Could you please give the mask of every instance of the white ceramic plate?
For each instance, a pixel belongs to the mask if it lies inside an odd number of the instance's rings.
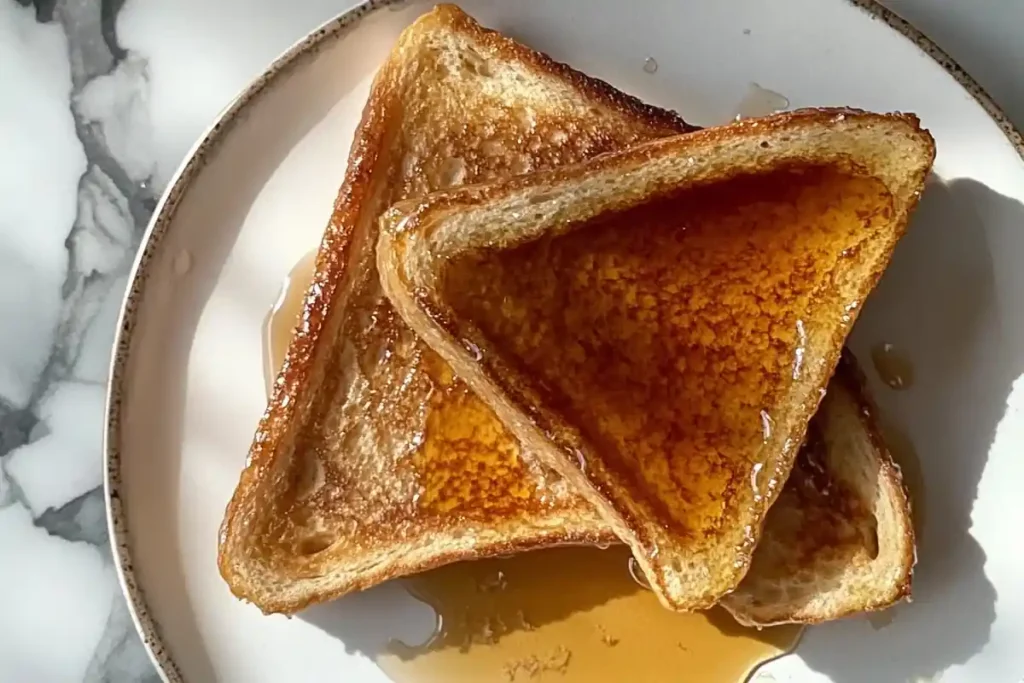
[[[874,392],[888,420],[913,443],[921,461],[926,501],[913,605],[900,606],[891,625],[879,631],[861,619],[810,629],[797,653],[769,666],[775,680],[1018,682],[1024,674],[1024,549],[1024,457],[1024,267],[1024,176],[1019,137],[969,78],[915,31],[874,5],[843,0],[563,1],[466,0],[464,7],[483,22],[657,105],[675,108],[694,124],[726,122],[755,83],[785,95],[793,106],[837,105],[916,112],[938,141],[935,171],[909,234],[854,332],[854,347],[865,361],[876,344],[891,342],[913,361],[915,382],[909,390],[894,392],[872,376]],[[348,145],[373,74],[402,28],[430,5],[413,1],[383,11],[366,5],[324,26],[283,56],[225,112],[177,175],[151,227],[126,301],[112,377],[108,441],[108,492],[121,572],[140,628],[165,677],[190,681],[385,680],[368,660],[347,651],[335,628],[307,620],[265,616],[232,598],[216,571],[217,528],[265,403],[260,342],[262,320],[289,268],[318,242],[344,169]],[[415,632],[432,619],[398,588],[386,586],[345,606],[364,636],[397,618]]]

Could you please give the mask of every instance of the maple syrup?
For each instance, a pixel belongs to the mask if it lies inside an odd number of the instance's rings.
[[[913,367],[910,359],[893,344],[885,342],[874,345],[871,350],[871,356],[873,364],[881,379],[886,385],[895,390],[907,390],[913,385],[914,377]]]
[[[664,609],[653,594],[633,580],[627,567],[631,556],[625,546],[607,548],[570,547],[529,552],[507,558],[456,564],[405,580],[411,593],[434,609],[439,616],[440,632],[423,648],[394,647],[378,658],[378,665],[396,681],[412,683],[499,681],[558,681],[562,682],[691,680],[691,674],[679,677],[681,672],[699,672],[699,681],[734,683],[745,680],[761,664],[789,651],[795,644],[801,629],[790,626],[759,631],[741,627],[719,607],[703,614],[679,614]]]
[[[735,119],[740,120],[746,118],[756,118],[766,116],[786,110],[790,105],[789,99],[780,93],[763,87],[755,83],[751,83],[746,93],[739,103],[736,108]]]
[[[316,250],[312,250],[304,255],[292,268],[282,283],[278,296],[265,318],[262,341],[265,384],[269,395],[301,312],[305,293],[312,279],[315,264]]]
[[[802,630],[799,626],[782,626],[759,630],[741,627],[720,607],[699,614],[680,614],[662,608],[623,545],[603,549],[592,547],[565,547],[524,553],[509,557],[454,564],[402,580],[412,596],[430,606],[437,615],[438,631],[424,644],[413,648],[396,640],[376,656],[377,665],[397,683],[576,682],[614,680],[658,681],[678,679],[680,672],[694,672],[705,683],[738,683],[746,680],[761,665],[794,649]],[[263,340],[266,379],[269,390],[291,338],[313,270],[315,251],[302,258],[288,275],[266,319]]]

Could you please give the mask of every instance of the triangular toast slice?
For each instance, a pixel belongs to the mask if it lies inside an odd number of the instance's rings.
[[[742,624],[762,626],[793,622],[815,623],[884,608],[909,595],[915,557],[915,541],[909,501],[899,472],[883,441],[873,405],[853,356],[846,350],[813,419],[809,423],[806,439],[783,490],[769,511],[748,572],[735,591],[725,596],[720,603]]]
[[[377,75],[353,142],[349,167],[316,259],[315,272],[301,318],[222,525],[218,567],[233,592],[269,612],[288,612],[393,578],[460,560],[504,554],[561,543],[612,543],[616,538],[592,508],[561,479],[519,454],[519,444],[490,410],[400,319],[381,291],[374,259],[379,217],[393,202],[442,188],[562,166],[646,140],[691,130],[679,116],[647,105],[478,24],[454,6],[442,4],[406,29]]]
[[[573,167],[434,195],[394,207],[385,217],[377,257],[385,289],[405,320],[484,398],[527,448],[587,497],[632,551],[664,605],[674,609],[704,609],[735,588],[747,570],[767,512],[783,485],[860,306],[884,269],[917,200],[934,157],[934,142],[911,115],[881,115],[842,109],[801,111],[650,142]]]

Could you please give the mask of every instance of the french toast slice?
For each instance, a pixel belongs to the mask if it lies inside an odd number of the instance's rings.
[[[520,458],[520,445],[490,410],[401,320],[380,289],[375,258],[379,215],[394,202],[442,188],[562,166],[643,141],[691,130],[679,116],[647,105],[476,23],[455,6],[441,5],[405,29],[377,75],[355,136],[346,175],[316,258],[315,272],[300,320],[221,527],[219,570],[233,592],[268,612],[291,612],[392,578],[460,560],[486,557],[561,543],[612,543],[616,537],[590,504],[532,458]]]
[[[384,289],[403,317],[496,412],[528,449],[585,495],[634,555],[664,605],[675,610],[706,609],[735,588],[746,573],[767,512],[785,481],[861,304],[884,269],[921,191],[934,156],[934,141],[911,115],[882,115],[845,109],[799,111],[645,143],[580,165],[432,195],[397,205],[383,217],[377,259]]]
[[[885,608],[909,595],[915,556],[915,540],[910,504],[900,473],[882,439],[873,404],[866,391],[864,379],[851,353],[844,350],[838,367],[808,428],[806,438],[784,488],[766,516],[765,525],[748,572],[737,588],[719,603],[744,625],[766,626],[784,623],[814,623]]]

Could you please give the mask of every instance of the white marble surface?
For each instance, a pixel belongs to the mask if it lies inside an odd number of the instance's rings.
[[[157,680],[133,630],[110,560],[102,499],[100,450],[105,379],[117,312],[131,260],[157,197],[189,148],[226,102],[277,54],[310,29],[352,3],[345,0],[23,0],[0,0],[0,267],[0,535],[0,682]],[[1024,3],[1019,0],[888,0],[887,4],[927,32],[983,84],[1019,125],[1024,125]]]

